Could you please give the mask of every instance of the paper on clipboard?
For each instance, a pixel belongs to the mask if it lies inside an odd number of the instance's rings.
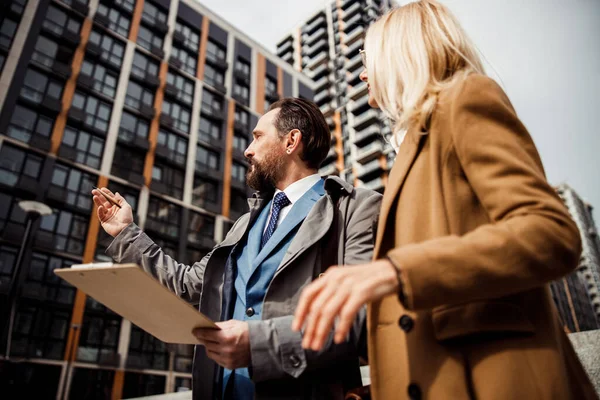
[[[133,323],[159,339],[167,343],[195,344],[199,342],[192,333],[193,328],[205,328],[220,329],[213,321],[163,286],[153,277],[135,264],[110,264],[103,263],[95,265],[78,265],[68,268],[54,270],[56,275],[68,282],[124,318],[129,320]]]

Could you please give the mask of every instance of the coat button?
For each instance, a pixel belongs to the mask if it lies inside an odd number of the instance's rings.
[[[246,310],[246,314],[248,317],[252,317],[255,313],[254,309],[251,307],[250,307]]]
[[[290,361],[291,361],[293,367],[297,368],[300,366],[301,362],[299,358],[294,354],[293,353],[290,357]]]
[[[414,326],[414,321],[411,317],[407,315],[403,315],[399,320],[399,325],[403,331],[407,332],[411,331]]]
[[[421,394],[421,390],[419,386],[413,383],[408,386],[408,394],[410,399],[413,400],[419,400],[422,398]]]

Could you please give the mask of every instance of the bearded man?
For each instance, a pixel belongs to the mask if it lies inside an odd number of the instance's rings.
[[[381,197],[377,192],[356,188],[337,177],[321,178],[316,171],[331,148],[331,135],[323,115],[313,102],[295,98],[285,98],[273,104],[265,115],[260,118],[253,132],[253,140],[245,152],[250,165],[247,184],[257,191],[249,201],[250,211],[237,220],[223,241],[201,260],[190,266],[179,263],[166,254],[134,223],[131,208],[118,192],[114,195],[121,208],[110,204],[97,189],[92,192],[102,226],[114,239],[106,251],[118,263],[136,263],[180,297],[197,306],[201,312],[219,323],[220,330],[199,329],[194,332],[199,342],[195,350],[193,373],[193,399],[343,399],[345,391],[361,385],[358,356],[366,336],[363,313],[357,317],[354,328],[344,344],[334,344],[332,335],[324,350],[317,352],[302,349],[302,332],[293,332],[290,325],[302,289],[332,264],[348,265],[365,263],[371,260],[373,247],[373,229],[377,221]],[[106,194],[112,194],[107,188],[101,188]]]

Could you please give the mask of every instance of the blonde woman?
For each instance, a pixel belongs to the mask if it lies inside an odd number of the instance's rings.
[[[329,338],[335,320],[335,342],[343,341],[358,309],[368,303],[369,356],[373,394],[375,399],[588,399],[597,397],[557,318],[547,284],[575,269],[580,253],[580,234],[552,187],[547,183],[539,156],[533,142],[502,89],[485,74],[475,48],[448,9],[435,1],[418,1],[389,12],[368,29],[365,46],[365,69],[360,77],[369,84],[369,105],[381,108],[394,122],[395,139],[400,146],[384,192],[373,262],[352,268],[332,268],[304,290],[296,314],[293,329],[304,327],[303,347],[318,351]]]

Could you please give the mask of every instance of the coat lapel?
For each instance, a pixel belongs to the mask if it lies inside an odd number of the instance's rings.
[[[379,249],[384,235],[389,213],[394,202],[421,148],[421,144],[425,139],[426,135],[418,132],[414,128],[408,131],[401,145],[397,156],[389,175],[382,202],[377,231],[374,253],[374,257],[378,257]]]
[[[254,271],[288,234],[302,222],[313,207],[315,203],[319,200],[324,193],[323,184],[323,179],[316,184],[292,206],[292,208],[285,219],[275,230],[272,236],[254,260],[252,264]]]

